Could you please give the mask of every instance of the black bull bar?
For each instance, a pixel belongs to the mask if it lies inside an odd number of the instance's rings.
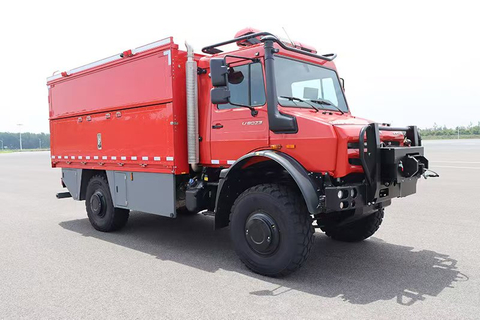
[[[428,168],[428,161],[424,156],[424,149],[421,145],[421,139],[416,126],[400,127],[381,126],[377,123],[372,123],[360,129],[359,138],[359,158],[364,171],[366,182],[366,202],[375,201],[382,197],[381,188],[397,186],[400,188],[398,196],[406,196],[416,192],[416,182]],[[396,131],[405,132],[405,139],[404,146],[389,146],[381,142],[380,137],[380,131]],[[407,188],[401,188],[402,185]]]

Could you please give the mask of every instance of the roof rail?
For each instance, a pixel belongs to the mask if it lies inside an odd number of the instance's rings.
[[[236,42],[246,40],[253,38],[262,37],[260,40],[262,42],[269,40],[273,41],[279,44],[279,46],[286,50],[306,55],[328,61],[331,61],[335,59],[337,55],[333,53],[321,55],[319,55],[306,51],[297,49],[286,45],[279,39],[274,35],[268,32],[257,32],[222,42],[202,48],[202,53],[212,54],[216,54],[224,52],[216,47],[222,46]]]
[[[160,47],[173,42],[172,37],[168,37],[163,39],[129,50],[123,52],[109,57],[104,59],[93,62],[61,73],[55,74],[47,78],[47,82],[55,80],[64,77],[89,69],[112,62],[117,60],[121,60],[124,56],[125,52],[129,54],[128,56],[134,55],[152,49]]]

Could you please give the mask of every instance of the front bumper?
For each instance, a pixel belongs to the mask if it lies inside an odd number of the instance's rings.
[[[350,210],[360,213],[368,213],[390,204],[392,198],[403,197],[416,193],[416,185],[418,180],[428,168],[428,161],[424,156],[424,150],[421,144],[421,139],[415,126],[405,127],[386,127],[373,123],[361,128],[359,135],[359,157],[364,173],[365,178],[361,183],[351,184],[335,184],[327,178],[325,182],[325,191],[323,200],[324,212],[334,212]],[[409,146],[385,146],[380,140],[380,131],[404,131]]]

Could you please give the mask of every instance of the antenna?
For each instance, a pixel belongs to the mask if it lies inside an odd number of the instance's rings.
[[[295,44],[294,43],[289,36],[284,27],[282,27],[282,28],[290,42],[291,42],[292,46],[295,47]]]

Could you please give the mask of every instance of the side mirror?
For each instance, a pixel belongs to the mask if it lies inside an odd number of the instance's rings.
[[[227,86],[227,80],[228,68],[226,64],[226,62],[224,58],[212,58],[210,61],[210,72],[212,84],[215,87],[220,87]]]
[[[342,86],[343,91],[345,91],[345,82],[344,78],[340,78],[341,88]]]
[[[213,88],[211,88],[211,102],[214,104],[224,104],[229,103],[230,93],[229,89],[228,89],[227,86]]]
[[[227,84],[227,79],[228,69],[225,58],[212,58],[210,61],[210,73],[212,84],[215,87],[211,89],[211,102],[214,104],[225,104],[229,102],[230,94]]]

